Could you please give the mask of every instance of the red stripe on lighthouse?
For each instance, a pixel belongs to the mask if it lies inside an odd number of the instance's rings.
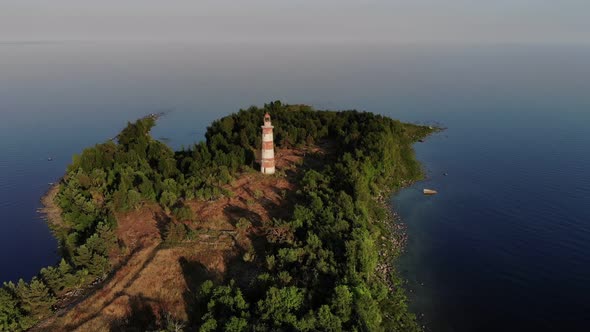
[[[272,167],[276,166],[275,165],[274,159],[264,159],[266,160],[262,160],[262,167],[267,168]]]

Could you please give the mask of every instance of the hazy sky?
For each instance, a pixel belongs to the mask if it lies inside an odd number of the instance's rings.
[[[330,42],[449,43],[590,43],[590,0],[367,0],[244,0],[238,1],[210,0],[0,0],[0,41],[87,40],[191,41],[248,42]]]

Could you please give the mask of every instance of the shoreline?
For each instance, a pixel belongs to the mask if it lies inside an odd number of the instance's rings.
[[[409,309],[412,301],[410,295],[412,291],[409,286],[408,280],[404,279],[398,264],[400,259],[406,252],[409,236],[408,226],[396,209],[392,199],[402,191],[407,189],[418,183],[428,179],[428,173],[426,172],[424,163],[416,159],[421,167],[421,173],[418,178],[410,179],[402,179],[398,185],[373,197],[375,202],[379,208],[383,208],[385,212],[385,217],[377,220],[381,227],[384,233],[377,242],[379,254],[379,259],[375,271],[376,276],[382,280],[387,286],[391,295],[401,291],[410,314],[414,316],[415,321],[421,331],[427,331],[428,327],[424,319],[424,313],[420,313]],[[416,140],[412,145],[424,142],[425,139],[433,135],[443,131],[447,128],[434,127],[432,132],[422,138]]]
[[[36,211],[41,215],[41,218],[47,222],[48,226],[53,233],[55,232],[55,228],[58,227],[63,226],[62,210],[57,203],[56,205],[55,199],[60,189],[60,181],[50,186],[50,187],[44,195],[40,199],[42,205],[43,206]],[[57,241],[56,234],[53,234]]]
[[[424,171],[420,179],[407,180],[403,180],[400,185],[385,193],[375,196],[374,200],[378,207],[383,209],[385,213],[385,217],[376,221],[382,226],[383,233],[377,243],[379,247],[379,261],[375,272],[377,276],[381,278],[387,284],[390,291],[394,292],[396,287],[392,281],[397,278],[403,282],[399,273],[396,262],[405,251],[409,235],[407,231],[407,226],[404,222],[392,203],[392,198],[401,191],[408,188],[417,182],[422,181],[426,178]],[[401,286],[407,297],[408,291],[405,286]]]
[[[430,322],[426,318],[424,311],[414,307],[416,299],[416,295],[409,280],[404,275],[400,267],[400,260],[403,260],[403,256],[407,255],[407,247],[410,236],[408,226],[401,215],[397,210],[393,199],[403,191],[409,189],[417,183],[429,180],[429,175],[427,171],[425,162],[419,159],[415,155],[415,160],[420,164],[422,173],[418,179],[403,181],[399,187],[389,193],[388,198],[382,197],[380,203],[388,207],[388,217],[392,217],[390,227],[392,236],[398,235],[402,237],[401,242],[397,243],[397,251],[393,251],[391,256],[388,256],[389,260],[386,265],[391,271],[386,271],[390,275],[395,274],[393,277],[401,283],[397,287],[401,288],[404,293],[409,312],[413,314],[418,325],[421,331],[425,332],[431,330]],[[418,143],[425,143],[427,138],[431,137],[436,134],[439,134],[448,129],[445,127],[434,127],[434,129],[430,134],[423,138],[414,142],[412,146]]]

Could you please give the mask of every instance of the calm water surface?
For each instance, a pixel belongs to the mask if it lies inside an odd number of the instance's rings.
[[[411,292],[412,306],[429,331],[525,331],[586,330],[590,295],[590,142],[587,133],[590,120],[590,47],[466,46],[281,45],[50,43],[44,44],[0,44],[0,266],[0,280],[30,279],[41,268],[59,260],[54,239],[35,211],[49,182],[57,182],[74,153],[117,134],[126,122],[151,112],[172,111],[154,128],[153,136],[167,140],[175,148],[200,140],[211,120],[253,104],[260,105],[276,98],[291,103],[309,103],[319,108],[358,109],[381,113],[407,121],[440,122],[449,129],[415,146],[429,176],[427,180],[403,191],[391,199],[409,227],[410,242],[399,266]],[[434,187],[441,194],[426,198],[419,193],[423,187]]]

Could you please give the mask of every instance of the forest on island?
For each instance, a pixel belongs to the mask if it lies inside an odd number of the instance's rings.
[[[178,220],[198,220],[186,203],[191,200],[213,200],[231,193],[223,188],[241,173],[257,170],[256,153],[260,147],[260,125],[264,113],[269,112],[275,125],[275,143],[277,148],[309,146],[328,140],[335,143],[333,163],[302,170],[299,179],[296,204],[290,218],[272,221],[284,231],[278,236],[273,233],[266,235],[267,247],[262,264],[255,262],[258,274],[250,284],[240,284],[236,280],[206,281],[194,293],[196,305],[191,309],[190,321],[179,323],[188,330],[214,331],[420,331],[413,314],[409,312],[400,279],[394,273],[384,276],[377,273],[380,239],[388,234],[383,222],[387,217],[387,210],[377,199],[408,182],[420,179],[422,173],[411,144],[433,132],[430,127],[408,124],[370,113],[354,111],[317,111],[305,105],[289,105],[273,102],[260,107],[251,107],[213,122],[207,129],[205,140],[177,152],[151,137],[150,132],[156,122],[155,117],[146,117],[127,125],[115,139],[86,149],[74,158],[61,182],[56,201],[62,211],[62,224],[53,226],[63,258],[58,264],[44,268],[30,281],[7,282],[0,290],[0,331],[18,331],[28,329],[53,313],[60,298],[73,294],[105,279],[116,268],[117,259],[126,249],[116,237],[117,213],[138,209],[148,203],[156,203]],[[186,236],[187,229],[182,223],[170,226],[167,238]],[[154,322],[161,331],[173,330],[180,325],[169,322]]]

